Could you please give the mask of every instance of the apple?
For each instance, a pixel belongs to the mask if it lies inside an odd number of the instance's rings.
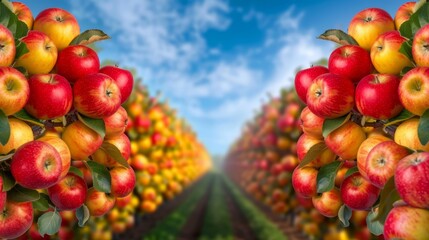
[[[429,151],[429,143],[423,146],[420,142],[419,138],[418,137],[418,131],[419,119],[417,118],[412,118],[401,123],[396,129],[394,136],[394,141],[398,144],[414,150],[418,150],[425,151],[425,152]]]
[[[134,170],[135,169],[137,171],[141,171],[145,170],[145,169],[147,165],[149,160],[148,159],[145,155],[139,153],[132,157],[131,156],[131,160],[130,164]]]
[[[332,52],[328,60],[328,66],[330,73],[340,75],[350,79],[355,83],[360,81],[364,77],[372,72],[373,67],[371,61],[370,54],[366,50],[359,46],[353,45],[345,45],[339,47]]]
[[[415,62],[417,66],[420,66],[429,67],[429,63],[427,51],[428,47],[429,37],[429,26],[425,25],[422,27],[415,33],[414,38],[412,44],[412,55]]]
[[[425,209],[415,208],[408,206],[400,206],[398,207],[394,207],[389,213],[384,224],[384,228],[383,235],[385,239],[402,239],[413,240],[426,239],[429,235],[429,228],[426,226],[429,221],[429,211]]]
[[[337,155],[344,160],[352,160],[356,159],[358,150],[361,143],[366,139],[366,135],[362,127],[352,121],[348,121],[338,128],[336,129],[326,136],[325,142],[329,149]]]
[[[7,197],[7,193],[3,188],[4,182],[2,177],[0,177],[0,210],[3,210],[5,208],[6,204]]]
[[[56,207],[62,210],[73,210],[78,208],[84,204],[86,198],[87,188],[86,183],[83,178],[75,174],[70,172],[56,184],[48,188],[48,193],[49,197]]]
[[[2,25],[0,25],[0,66],[3,67],[7,67],[11,66],[15,58],[16,50],[15,42],[14,37],[12,33],[6,26]]]
[[[115,113],[119,109],[121,102],[121,97],[119,88],[112,78],[104,74],[97,73],[95,74],[87,75],[77,80],[73,87],[74,106],[78,112],[92,118],[105,118]]]
[[[41,137],[36,140],[41,141],[48,143],[54,147],[58,152],[60,154],[61,160],[61,165],[62,167],[60,179],[61,179],[66,176],[70,168],[71,162],[71,154],[69,149],[66,143],[60,138],[59,134],[54,131],[47,130],[42,137]]]
[[[63,76],[71,83],[75,83],[78,79],[87,75],[94,74],[98,72],[100,67],[100,61],[98,56],[96,52],[92,49],[84,45],[73,45],[65,48],[59,52],[57,61],[56,66],[57,73]]]
[[[152,213],[156,211],[157,207],[156,203],[152,201],[148,200],[143,200],[145,201],[142,201],[140,205],[140,209],[145,213]]]
[[[420,152],[418,153],[414,153],[400,160],[398,164],[394,175],[395,177],[395,184],[401,198],[409,205],[413,207],[429,209],[429,191],[428,193],[429,185],[429,152]]]
[[[308,89],[307,96],[307,104],[309,109],[316,115],[322,118],[327,119],[337,118],[346,114],[351,111],[354,106],[354,94],[355,88],[353,83],[350,79],[330,73],[326,73],[321,75],[314,79],[314,80]]]
[[[131,193],[124,197],[117,197],[116,200],[115,207],[119,208],[120,209],[125,208],[129,205],[134,205],[132,204],[133,198],[133,194]]]
[[[121,93],[121,104],[125,102],[127,100],[131,93],[133,89],[134,80],[131,72],[125,69],[120,68],[116,66],[105,66],[98,71],[109,76],[115,81],[119,88]]]
[[[369,210],[377,200],[380,193],[380,189],[373,185],[368,181],[358,172],[357,172],[345,178],[343,182],[340,187],[341,197],[345,205],[349,207],[354,210]]]
[[[28,230],[29,230],[33,222],[33,207],[31,202],[25,202],[19,203],[7,201],[5,209],[2,209],[2,214],[0,214],[0,238],[9,239],[13,239],[18,237],[24,234]]]
[[[102,216],[113,208],[115,204],[116,198],[110,195],[103,192],[97,190],[93,187],[92,187],[88,189],[86,198],[85,203],[85,204],[88,208],[91,216],[98,217]]]
[[[345,164],[344,163],[342,167],[340,167],[340,168],[337,172],[335,179],[335,185],[336,187],[340,187],[345,177],[345,175],[350,168],[351,167],[345,166],[344,166]]]
[[[336,217],[338,214],[338,212],[343,203],[342,202],[339,189],[333,188],[332,190],[325,192],[322,193],[317,195],[312,198],[313,206],[323,215],[327,217]]]
[[[11,67],[0,67],[0,95],[2,96],[0,99],[0,110],[4,112],[8,116],[12,115],[16,113],[22,109],[28,100],[30,93],[29,85],[27,79],[22,73],[15,69]]]
[[[106,117],[103,119],[105,124],[106,134],[105,138],[110,138],[114,137],[119,136],[124,133],[126,129],[129,122],[127,112],[121,105],[116,112],[110,116]]]
[[[321,139],[323,138],[322,131],[324,119],[319,117],[313,113],[311,111],[308,107],[305,107],[302,111],[300,117],[300,126],[305,134],[312,136],[312,137]]]
[[[57,8],[49,8],[40,12],[36,17],[33,25],[33,29],[43,32],[51,38],[58,50],[61,50],[68,46],[71,42],[80,32],[80,28],[78,23],[75,17],[70,13],[63,9]]]
[[[415,115],[422,116],[425,111],[429,108],[429,104],[426,100],[427,93],[429,95],[429,90],[426,90],[429,85],[429,68],[425,67],[415,67],[406,73],[402,78],[399,84],[398,89],[398,93],[400,101],[404,107],[406,109]]]
[[[26,36],[20,40],[25,43],[29,51],[17,59],[14,67],[23,67],[27,70],[30,75],[35,74],[46,74],[50,72],[53,68],[57,60],[58,51],[55,45],[52,41],[47,35],[42,32],[33,30],[28,32],[27,36]]]
[[[124,159],[127,160],[129,159],[131,150],[130,143],[130,141],[126,134],[123,133],[117,137],[106,139],[103,141],[114,145],[118,149]],[[111,167],[120,165],[117,161],[116,159],[109,155],[109,151],[107,151],[101,147],[92,154],[92,157],[93,161],[97,162],[104,165],[108,167]]]
[[[303,197],[308,198],[309,198],[313,197],[317,195],[317,177],[318,171],[317,169],[313,167],[308,167],[306,166],[302,168],[296,168],[293,173],[292,176],[292,185],[296,193]]]
[[[299,161],[297,157],[293,154],[285,154],[281,159],[280,165],[281,163],[281,168],[282,172],[284,171],[289,172],[293,172],[294,169],[299,165]]]
[[[137,115],[134,120],[134,125],[138,133],[147,133],[149,130],[151,126],[151,122],[150,118],[146,115]],[[141,109],[141,106],[140,107]]]
[[[349,25],[348,30],[348,34],[352,36],[357,42],[360,46],[366,50],[370,50],[373,44],[376,40],[379,35],[385,32],[390,31],[395,29],[394,22],[392,18],[389,13],[382,9],[376,8],[367,8],[357,13],[352,19]]]
[[[67,114],[71,110],[73,99],[71,86],[63,76],[56,74],[37,74],[31,76],[28,80],[30,91],[30,96],[26,105],[25,106],[25,110],[31,115],[39,119],[46,120],[58,118]]]
[[[62,139],[67,145],[70,151],[71,157],[74,160],[85,160],[91,155],[102,145],[103,139],[98,133],[88,127],[80,121],[76,121],[67,126],[64,130],[62,134]]]
[[[28,29],[32,29],[33,23],[34,20],[33,15],[29,7],[23,3],[19,2],[12,2],[14,14],[19,18],[17,19],[23,22],[27,25]]]
[[[391,141],[391,139],[382,135],[376,134],[372,134],[374,135],[369,135],[367,139],[363,142],[361,144],[358,150],[357,157],[357,166],[359,170],[363,177],[367,179],[366,170],[365,168],[366,164],[366,160],[369,153],[376,145],[382,142],[387,141]]]
[[[376,145],[368,154],[364,168],[366,172],[367,179],[374,185],[382,189],[386,183],[395,173],[396,168],[399,161],[403,158],[409,154],[409,151],[405,148],[397,144],[393,141],[385,141],[387,142],[382,142]]]
[[[300,162],[304,159],[309,150],[315,145],[323,142],[323,140],[311,137],[311,136],[304,134],[302,134],[298,140],[297,145],[297,155]],[[306,166],[320,167],[325,165],[335,160],[336,156],[334,152],[328,148],[325,149],[325,150],[321,152],[321,154],[310,163]]]
[[[111,186],[111,194],[116,197],[124,197],[131,193],[135,187],[136,181],[135,173],[133,169],[129,167],[130,168],[124,168],[126,167],[118,166],[120,167],[115,167],[110,170],[111,180],[112,185]]]
[[[398,88],[400,84],[401,78],[395,75],[389,74],[370,74],[363,78],[357,85],[355,95],[356,106],[358,110],[362,115],[382,120],[389,119],[396,116],[402,111],[403,107],[399,99]]]
[[[414,12],[415,2],[405,2],[400,6],[396,12],[394,19],[395,27],[398,31],[399,30],[401,25],[406,21],[408,21],[410,17]]]
[[[295,76],[294,85],[295,83],[295,89],[300,99],[305,103],[307,103],[307,92],[309,87],[315,78],[321,75],[329,72],[328,68],[327,68],[323,66],[313,66],[309,68],[308,68],[298,71],[298,72]]]
[[[3,146],[0,142],[0,155],[5,155],[17,149],[21,146],[26,143],[34,140],[34,136],[33,133],[32,128],[23,121],[18,119],[13,118],[9,118],[10,134],[8,142],[4,145]]]
[[[398,50],[401,48],[402,43],[407,42],[406,38],[402,37],[399,32],[400,31],[389,31],[382,34],[378,37],[372,46],[370,54],[371,56],[371,60],[376,70],[380,73],[384,73],[398,75],[404,67],[411,67],[414,65],[409,58]]]

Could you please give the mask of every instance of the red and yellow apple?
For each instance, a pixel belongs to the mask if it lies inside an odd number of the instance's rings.
[[[23,109],[29,98],[30,92],[29,86],[28,82],[26,78],[22,73],[15,69],[10,67],[0,67],[0,96],[1,94],[0,103],[0,110],[4,112],[7,116],[12,115]]]
[[[328,68],[327,68],[323,66],[312,66],[312,67],[301,70],[296,74],[294,82],[295,86],[295,89],[300,99],[305,103],[307,102],[307,92],[309,87],[315,78],[322,74],[327,73],[329,72]]]
[[[3,146],[0,142],[0,154],[3,155],[7,154],[17,149],[21,146],[26,143],[34,140],[34,137],[33,132],[30,126],[25,123],[24,121],[14,118],[9,118],[10,134],[8,142],[4,145]]]
[[[16,50],[15,42],[14,37],[11,31],[5,26],[0,24],[0,66],[3,67],[7,67],[11,66],[15,58]]]
[[[78,79],[87,75],[94,74],[98,72],[100,67],[100,62],[97,53],[92,49],[84,45],[73,45],[65,48],[59,52],[57,61],[56,66],[57,73],[63,76],[71,83],[75,83]]]
[[[325,142],[329,149],[337,155],[344,160],[352,160],[356,159],[358,150],[362,142],[366,139],[366,135],[362,127],[351,121],[349,121],[344,124],[327,135],[325,139]]]

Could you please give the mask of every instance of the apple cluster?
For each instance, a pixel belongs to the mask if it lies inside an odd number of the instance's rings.
[[[367,227],[375,235],[383,234],[385,239],[423,239],[429,237],[429,230],[424,226],[429,220],[429,148],[427,126],[429,103],[427,99],[429,80],[427,45],[429,41],[429,19],[425,12],[429,7],[427,3],[407,2],[400,6],[393,19],[385,10],[377,8],[368,8],[356,14],[351,20],[347,34],[339,30],[328,30],[321,38],[332,40],[340,44],[329,56],[327,66],[315,66],[299,71],[295,77],[295,89],[301,101],[307,105],[300,114],[303,133],[297,142],[297,154],[300,164],[293,172],[292,184],[296,192],[302,196],[311,199],[315,208],[326,217],[339,217],[346,227],[351,212],[367,211]]]
[[[0,25],[0,44],[2,48],[0,60],[0,87],[1,91],[0,108],[0,157],[1,161],[0,194],[0,238],[16,238],[26,232],[33,224],[34,215],[39,215],[37,227],[40,235],[57,233],[60,220],[60,211],[74,211],[82,223],[90,216],[102,216],[115,206],[116,199],[126,197],[133,191],[136,180],[134,170],[127,164],[131,151],[130,141],[125,132],[128,122],[127,111],[121,106],[129,97],[133,88],[134,79],[130,71],[114,66],[105,66],[100,68],[100,61],[96,52],[85,44],[104,38],[98,29],[82,33],[75,17],[64,9],[52,8],[43,10],[34,18],[29,8],[23,3],[15,2],[8,4],[1,2],[2,13],[9,14],[9,24]],[[85,179],[84,172],[90,175]]]

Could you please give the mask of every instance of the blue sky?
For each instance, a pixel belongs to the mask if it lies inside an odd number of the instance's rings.
[[[244,122],[252,117],[254,113],[267,98],[267,93],[277,96],[281,87],[292,87],[295,69],[310,66],[312,62],[328,57],[335,45],[316,38],[327,29],[336,28],[346,31],[352,17],[358,12],[369,7],[383,8],[393,16],[398,8],[405,1],[377,0],[345,1],[275,0],[187,0],[180,1],[168,0],[69,0],[24,0],[36,16],[44,8],[57,7],[66,9],[77,17],[82,30],[94,28],[102,29],[113,38],[98,44],[102,48],[100,59],[114,59],[125,67],[134,67],[153,93],[160,90],[164,99],[168,99],[172,106],[178,110],[179,114],[187,119],[210,151],[216,154],[223,154],[239,135]]]

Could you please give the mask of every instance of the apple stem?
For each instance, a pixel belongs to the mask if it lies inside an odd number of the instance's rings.
[[[12,80],[6,80],[6,87],[7,91],[12,91],[14,88],[14,81]]]
[[[55,20],[59,22],[63,22],[64,20],[61,16],[57,16],[56,15]]]
[[[418,165],[423,161],[419,158],[416,158],[412,161],[413,165]]]
[[[378,75],[376,75],[375,74],[374,83],[379,84],[380,84],[380,81]]]

